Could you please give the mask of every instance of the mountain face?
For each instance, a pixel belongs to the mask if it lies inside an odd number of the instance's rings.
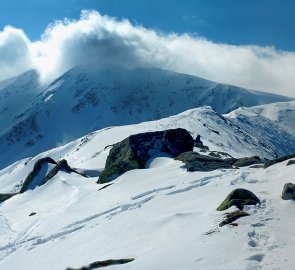
[[[192,108],[208,105],[218,112],[223,113],[231,111],[241,106],[251,106],[274,102],[291,100],[286,97],[238,88],[233,86],[219,84],[192,76],[156,69],[127,69],[116,67],[109,67],[102,69],[98,69],[92,66],[79,66],[68,71],[44,89],[39,85],[36,73],[32,71],[26,73],[14,79],[10,82],[5,82],[0,90],[0,99],[1,105],[0,120],[4,127],[0,134],[0,150],[2,154],[0,161],[0,168],[19,159],[34,155],[47,149],[63,144],[79,137],[91,131],[111,126],[131,124],[158,119],[179,113]]]

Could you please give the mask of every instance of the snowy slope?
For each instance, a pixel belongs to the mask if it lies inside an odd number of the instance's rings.
[[[35,105],[33,101],[37,99],[38,92],[39,94],[42,88],[39,82],[39,77],[36,71],[32,70],[19,76],[3,82],[0,82],[0,112],[1,130],[1,134],[4,134],[8,131],[17,123],[22,120],[26,111]]]
[[[3,155],[0,158],[0,169],[19,159],[34,155],[51,148],[68,142],[95,130],[110,126],[132,124],[171,116],[189,109],[206,105],[210,105],[218,112],[228,112],[241,106],[251,106],[280,101],[286,101],[291,99],[285,97],[254,91],[247,90],[232,86],[219,84],[192,76],[156,69],[125,69],[117,67],[107,67],[103,69],[98,69],[93,66],[80,66],[70,70],[53,82],[40,94],[33,98],[31,94],[36,87],[36,81],[32,80],[29,89],[23,89],[15,82],[22,81],[20,76],[11,85],[7,86],[16,90],[4,107],[1,103],[3,110],[0,114],[0,121],[5,128],[0,132],[0,150]],[[0,90],[1,94],[5,90]]]
[[[290,102],[276,103],[261,106],[249,107],[250,108],[243,107],[236,110],[225,116],[244,130],[258,138],[263,143],[267,146],[270,140],[277,150],[278,156],[294,152],[294,143],[292,139],[295,133],[295,101]]]
[[[236,170],[218,170],[211,172],[186,172],[180,161],[163,156],[150,161],[147,169],[129,171],[118,178],[107,188],[99,190],[103,185],[96,185],[97,176],[87,179],[75,174],[59,173],[45,185],[16,196],[0,205],[0,269],[56,270],[87,265],[98,260],[125,258],[136,258],[133,262],[125,265],[109,267],[108,269],[209,269],[259,269],[293,269],[295,241],[293,230],[295,205],[293,201],[283,201],[280,196],[283,185],[287,182],[294,182],[295,165],[286,167],[286,161],[264,169],[251,169],[247,167]],[[201,134],[203,142],[213,150],[225,151],[235,156],[243,156],[257,154],[271,155],[272,151],[257,142],[255,137],[239,130],[234,124],[209,108],[205,107],[188,111],[166,119],[134,125],[108,128],[92,133],[68,144],[43,153],[36,157],[18,162],[0,172],[0,192],[17,191],[26,174],[31,171],[33,164],[41,157],[49,156],[57,160],[65,157],[71,166],[90,172],[98,171],[103,168],[111,144],[119,141],[129,135],[147,131],[179,127],[186,128],[195,135]],[[224,214],[215,210],[229,192],[238,187],[246,188],[254,192],[261,200],[261,206],[248,206],[245,210],[252,215],[238,220],[239,227],[225,226],[219,229],[218,225]],[[33,211],[38,214],[29,217]]]
[[[194,138],[199,134],[204,144],[210,148],[210,151],[215,151],[226,152],[236,158],[257,155],[263,158],[269,159],[284,154],[295,153],[295,133],[292,135],[284,131],[280,128],[276,130],[276,125],[257,128],[255,132],[246,125],[244,121],[238,122],[230,117],[227,118],[215,112],[209,107],[201,107],[203,108],[192,109],[178,115],[154,121],[146,122],[139,124],[105,128],[91,133],[67,144],[58,147],[40,154],[32,158],[27,158],[7,167],[0,172],[0,192],[5,193],[13,193],[19,191],[22,183],[25,178],[33,168],[35,162],[39,159],[48,156],[57,161],[62,159],[66,159],[72,167],[81,168],[91,171],[93,170],[101,170],[104,166],[110,147],[106,147],[118,142],[131,135],[144,132],[177,128],[184,128],[191,132]],[[273,139],[274,133],[277,138]]]

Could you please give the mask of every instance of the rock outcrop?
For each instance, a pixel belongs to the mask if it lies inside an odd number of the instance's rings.
[[[250,191],[246,189],[239,188],[232,191],[226,198],[219,206],[217,209],[219,211],[223,211],[231,207],[231,206],[235,206],[241,210],[242,212],[244,204],[245,205],[255,205],[260,203],[260,201],[256,195]]]
[[[114,260],[114,259],[102,261],[98,261],[90,264],[90,265],[79,268],[68,268],[65,270],[91,270],[95,269],[100,268],[111,266],[118,265],[126,264],[131,262],[135,260],[132,258],[129,259],[118,259]]]
[[[22,193],[26,191],[38,175],[42,169],[42,167],[46,166],[49,164],[57,165],[57,164],[53,159],[49,157],[45,157],[38,160],[34,165],[33,169],[26,178],[24,182],[20,191],[20,193]],[[39,183],[38,184],[39,186]]]
[[[260,157],[256,156],[251,156],[253,157],[246,157],[238,159],[236,162],[234,162],[233,166],[238,167],[244,167],[252,165],[261,163],[261,161]]]
[[[11,194],[7,193],[8,194],[3,193],[1,194],[0,195],[0,203],[4,202],[5,201],[18,194],[19,193],[9,193]]]
[[[64,171],[68,173],[75,173],[80,175],[84,177],[88,177],[88,176],[84,174],[79,172],[76,170],[70,167],[65,159],[64,159],[60,161],[59,161],[55,167],[48,172],[48,173],[45,177],[43,181],[43,185],[44,184],[51,179],[60,171]]]
[[[47,158],[42,158],[37,161],[34,165],[33,169],[26,178],[24,182],[20,191],[21,194],[29,189],[33,189],[37,186],[40,186],[44,184],[54,177],[59,171],[64,171],[70,173],[76,173],[81,175],[82,176],[86,177],[88,176],[84,174],[77,171],[69,166],[66,160],[62,160],[58,162],[58,163],[51,158],[49,157],[45,157]],[[52,164],[52,169],[48,168],[48,164]]]
[[[222,226],[230,224],[238,219],[242,217],[249,216],[249,214],[245,212],[238,210],[228,213],[225,214],[225,218],[223,220],[219,225],[219,227],[223,227]]]
[[[286,166],[294,165],[295,164],[295,160],[292,160],[288,161],[288,162]]]
[[[194,146],[194,140],[188,131],[184,129],[179,128],[177,129],[173,129],[162,131],[142,133],[140,134],[132,135],[120,142],[115,144],[110,151],[106,161],[105,169],[99,177],[98,183],[105,183],[113,180],[122,174],[133,169],[140,169],[145,167],[145,165],[149,158],[158,153],[164,152],[169,154],[173,157],[176,157],[182,153],[188,151],[192,151]]]
[[[201,136],[199,135],[197,135],[196,139],[194,141],[194,147],[196,147],[200,149],[207,150],[209,150],[209,147],[204,145],[202,141],[201,140]]]
[[[222,159],[204,155],[201,155],[195,152],[190,151],[181,154],[175,159],[184,162],[185,163],[184,167],[190,172],[199,171],[212,171],[218,169],[230,169],[233,167],[227,161]]]
[[[294,158],[295,158],[295,154],[291,154],[286,156],[285,156],[271,160],[269,160],[266,162],[265,163],[264,168],[268,168],[268,167],[281,162]]]
[[[294,200],[295,198],[295,184],[291,183],[288,183],[284,185],[282,195],[282,199],[285,200]]]

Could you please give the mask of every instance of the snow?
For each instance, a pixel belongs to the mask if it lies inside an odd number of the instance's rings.
[[[0,168],[4,168],[17,160],[36,155],[57,146],[62,145],[78,138],[92,131],[112,126],[127,125],[164,118],[181,113],[189,109],[209,105],[218,113],[226,113],[241,106],[251,106],[282,101],[290,101],[290,98],[216,83],[192,76],[153,68],[140,68],[128,69],[113,67],[98,68],[94,66],[78,66],[68,71],[54,81],[47,87],[39,86],[38,78],[34,70],[18,77],[4,89],[0,91],[0,122],[4,128],[0,131],[0,150],[3,155],[0,158]],[[1,97],[5,92],[8,97]]]
[[[286,162],[281,163],[267,169],[218,170],[207,173],[200,172],[188,173],[181,166],[181,162],[170,159],[150,169],[136,170],[130,171],[118,178],[112,185],[98,192],[100,186],[89,180],[73,174],[60,173],[45,185],[10,199],[1,205],[1,228],[5,228],[5,234],[1,234],[0,267],[4,269],[50,269],[64,269],[69,266],[76,267],[89,264],[94,261],[112,258],[125,258],[134,257],[135,261],[127,265],[122,265],[119,269],[216,269],[216,264],[221,269],[291,269],[294,262],[292,252],[295,242],[293,231],[294,202],[281,200],[280,193],[284,183],[292,180],[294,172],[293,166],[286,167]],[[238,227],[217,227],[223,214],[214,210],[230,191],[238,187],[248,188],[262,200],[261,206],[252,206],[245,209],[251,216],[240,219]],[[27,217],[33,211],[37,213],[34,217]],[[206,235],[211,229],[217,232]]]
[[[265,149],[253,144],[251,136],[245,140],[241,132],[238,139],[234,136],[237,131],[223,121],[212,109],[206,107],[189,111],[165,119],[133,125],[108,128],[91,133],[70,143],[42,153],[33,158],[20,161],[0,172],[1,192],[15,191],[39,158],[49,156],[57,160],[65,157],[71,166],[94,173],[93,178],[85,178],[78,175],[60,172],[44,185],[14,197],[0,205],[0,268],[9,270],[21,269],[40,270],[65,269],[69,267],[80,267],[95,261],[116,258],[135,258],[135,261],[125,265],[108,267],[111,269],[213,269],[233,269],[292,269],[295,261],[292,252],[295,246],[295,240],[293,229],[295,205],[293,201],[283,201],[280,197],[284,183],[294,181],[294,166],[286,166],[287,161],[272,166],[266,169],[257,169],[245,168],[207,172],[186,172],[181,163],[164,154],[156,155],[149,160],[146,169],[129,171],[118,178],[109,186],[100,190],[104,185],[96,185],[97,175],[104,165],[110,147],[105,147],[121,140],[131,134],[148,131],[179,127],[185,127],[195,135],[201,134],[201,138],[210,148],[239,156],[265,153]],[[261,206],[247,206],[244,210],[252,215],[238,220],[239,227],[226,226],[219,228],[218,225],[224,214],[215,210],[219,204],[233,189],[242,187],[253,191],[261,200]],[[36,215],[28,217],[34,211]],[[211,130],[219,131],[219,135]]]
[[[38,186],[39,181],[54,165],[44,166],[28,190],[0,204],[0,269],[11,270],[50,270],[82,267],[98,260],[134,258],[133,262],[107,269],[200,269],[204,270],[223,269],[293,269],[295,261],[293,254],[295,243],[293,228],[295,213],[295,202],[281,200],[281,193],[285,183],[294,182],[295,165],[286,166],[288,160],[266,168],[221,169],[210,172],[187,172],[180,161],[175,160],[165,153],[156,154],[147,163],[145,169],[128,171],[109,184],[96,184],[112,145],[133,134],[181,127],[187,129],[195,139],[200,134],[202,142],[211,149],[202,153],[208,155],[210,151],[222,151],[236,158],[257,155],[264,159],[295,152],[294,101],[263,105],[275,101],[289,101],[286,98],[214,83],[190,76],[156,69],[138,69],[128,70],[117,68],[98,70],[87,67],[76,67],[53,82],[45,90],[40,87],[33,71],[0,84],[0,104],[2,109],[9,105],[9,110],[0,112],[0,122],[6,127],[0,135],[0,193],[17,193],[36,162],[41,158],[50,157],[57,161],[65,158],[71,167],[90,176],[86,178],[74,173],[60,171],[44,185]],[[215,209],[234,188],[246,188],[255,193],[261,201],[260,205],[246,206],[244,210],[251,215],[237,220],[238,226],[217,226],[225,215]],[[243,105],[260,105],[253,107],[242,107],[227,114],[222,114]],[[212,106],[198,107],[205,104]]]

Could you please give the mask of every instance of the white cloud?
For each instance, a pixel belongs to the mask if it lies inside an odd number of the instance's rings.
[[[217,44],[200,37],[193,37],[189,35],[164,34],[139,26],[135,26],[126,20],[118,21],[117,19],[101,15],[94,11],[82,13],[80,20],[67,20],[56,22],[48,27],[39,41],[31,43],[22,31],[12,28],[5,28],[0,35],[0,68],[6,71],[0,75],[0,79],[14,74],[33,66],[39,70],[44,80],[52,79],[73,66],[81,64],[89,64],[94,63],[98,65],[115,64],[129,67],[136,66],[154,66],[179,72],[188,73],[215,81],[287,95],[295,97],[295,52],[289,52],[279,51],[272,47],[244,46],[236,46],[224,44]]]
[[[22,30],[17,29],[10,26],[6,26],[2,32],[0,32],[0,79],[4,79],[25,71],[33,67],[32,58],[30,52],[30,42]]]

